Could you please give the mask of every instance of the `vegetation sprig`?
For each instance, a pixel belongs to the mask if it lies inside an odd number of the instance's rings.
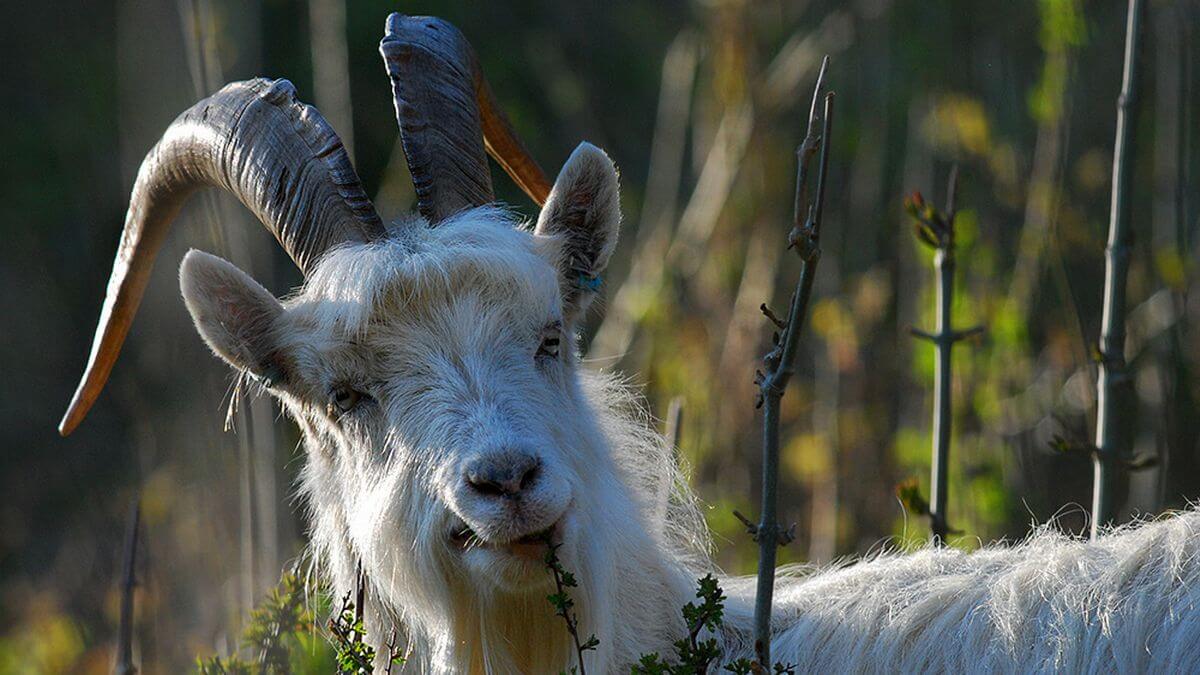
[[[263,602],[251,612],[250,619],[244,631],[239,652],[227,657],[216,656],[197,660],[197,672],[201,675],[287,675],[295,671],[294,664],[300,656],[311,652],[315,630],[314,613],[308,606],[308,598],[303,581],[293,574],[285,574]],[[375,671],[376,650],[368,642],[361,609],[361,594],[357,593],[354,601],[349,592],[343,597],[338,611],[328,621],[328,642],[332,652],[332,663],[327,666],[337,675],[373,675]],[[388,659],[384,675],[390,675],[395,664],[404,663],[394,629],[387,643]]]
[[[311,633],[314,627],[312,614],[306,606],[303,582],[295,575],[285,574],[263,602],[252,611],[241,641],[242,652],[253,656],[247,658],[237,653],[225,658],[215,656],[197,661],[197,671],[202,675],[248,675],[252,673],[264,673],[272,675],[284,675],[292,671],[288,638],[300,634]]]
[[[544,561],[555,582],[555,592],[547,596],[557,615],[563,619],[568,632],[571,636],[579,664],[571,668],[570,672],[586,675],[584,663],[584,652],[596,649],[600,642],[594,634],[581,642],[577,614],[573,611],[574,603],[570,596],[569,589],[577,587],[578,583],[573,574],[562,566],[557,553],[562,544],[552,542],[547,537],[545,541],[547,548]]]
[[[706,675],[714,662],[720,659],[722,652],[716,637],[701,638],[702,633],[707,630],[710,635],[716,634],[723,625],[725,596],[717,580],[711,573],[698,580],[696,597],[699,602],[688,602],[681,611],[688,631],[686,636],[674,642],[675,652],[673,663],[666,660],[658,653],[644,654],[632,669],[633,675]],[[769,672],[759,667],[756,661],[742,658],[725,665],[723,670],[740,675]],[[776,662],[772,671],[778,675],[794,673],[794,666]]]
[[[955,222],[957,215],[958,165],[952,168],[948,182],[946,207],[943,212],[925,200],[919,191],[905,201],[905,207],[913,221],[918,240],[935,251],[934,260],[937,293],[936,332],[931,333],[915,328],[910,329],[911,334],[934,345],[937,351],[935,377],[930,501],[924,501],[915,482],[906,482],[897,487],[897,493],[901,501],[911,513],[929,517],[933,540],[936,545],[944,545],[947,535],[957,532],[948,525],[947,505],[949,452],[952,435],[952,351],[955,343],[982,335],[983,327],[977,326],[964,330],[953,329],[952,316],[956,262]]]

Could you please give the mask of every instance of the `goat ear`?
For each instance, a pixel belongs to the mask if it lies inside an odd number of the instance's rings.
[[[282,379],[281,367],[277,362],[275,333],[277,322],[283,313],[283,307],[275,297],[243,271],[222,258],[192,249],[184,258],[180,270],[180,281],[183,298],[199,334],[214,352],[236,369],[247,371],[265,381]]]
[[[540,214],[535,234],[558,238],[561,243],[556,261],[567,320],[580,315],[600,286],[603,272],[616,245],[620,221],[618,172],[610,157],[597,147],[585,142],[580,144],[566,161]]]

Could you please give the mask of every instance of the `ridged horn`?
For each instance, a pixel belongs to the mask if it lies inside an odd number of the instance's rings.
[[[124,226],[87,366],[58,430],[66,436],[78,426],[99,395],[113,367],[145,291],[156,255],[174,218],[190,195],[205,186],[224,188],[234,195],[261,220],[305,274],[320,256],[332,246],[349,241],[369,241],[385,236],[384,225],[365,193],[339,137],[316,109],[296,100],[294,86],[286,80],[255,79],[230,84],[185,111],[170,126],[142,162],[132,192]]]
[[[392,84],[402,143],[417,194],[419,211],[434,224],[464,209],[488,203],[494,199],[485,148],[525,192],[541,207],[550,193],[551,183],[517,136],[495,99],[480,69],[476,55],[465,37],[454,25],[435,17],[412,17],[395,12],[388,17],[385,35],[379,46]]]

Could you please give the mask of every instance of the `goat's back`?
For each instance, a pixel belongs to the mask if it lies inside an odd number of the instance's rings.
[[[990,546],[969,554],[953,549],[928,548],[914,553],[887,553],[838,568],[806,574],[797,570],[781,580],[776,596],[773,659],[798,665],[797,672],[1179,672],[1200,669],[1200,539],[1200,512],[1191,510],[1153,522],[1121,528],[1093,542],[1067,537],[1045,526],[1018,546]],[[739,595],[744,582],[730,579],[730,596]],[[744,643],[726,653],[748,651]],[[740,611],[731,605],[731,620]]]

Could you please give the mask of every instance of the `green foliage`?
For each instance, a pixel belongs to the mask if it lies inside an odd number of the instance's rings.
[[[369,675],[374,672],[375,650],[366,640],[367,634],[360,614],[347,593],[337,614],[331,618],[328,625],[334,650],[336,673],[340,675]],[[395,646],[395,632],[394,629],[388,643],[390,657],[387,671],[391,672],[391,666],[403,662]]]
[[[896,486],[896,491],[897,497],[905,508],[906,511],[915,516],[925,516],[929,515],[929,504],[920,491],[919,479],[912,477],[902,482]]]
[[[674,660],[670,662],[657,653],[643,654],[632,670],[633,675],[703,675],[709,672],[710,665],[722,656],[716,637],[701,639],[701,632],[706,631],[715,635],[722,627],[725,596],[714,576],[709,574],[698,580],[697,602],[688,602],[681,611],[688,631],[687,636],[674,642],[675,651]],[[765,672],[757,663],[743,657],[724,666],[725,671],[742,675]],[[772,671],[780,675],[794,673],[794,666],[776,663]]]
[[[348,595],[343,600],[340,610],[328,622],[329,635],[317,634],[313,610],[307,606],[308,598],[302,581],[293,574],[285,574],[259,607],[252,611],[237,653],[224,657],[197,658],[196,668],[199,675],[287,675],[293,673],[335,673],[339,675],[370,675],[374,673],[375,650],[369,645],[364,625]],[[392,665],[404,662],[395,648],[394,630],[389,645]]]
[[[548,595],[547,599],[554,608],[556,614],[562,618],[571,637],[577,653],[578,665],[571,668],[569,672],[585,675],[583,660],[584,651],[595,650],[600,642],[594,634],[581,642],[578,630],[578,618],[573,610],[574,604],[567,589],[577,587],[578,583],[572,573],[565,569],[558,557],[557,552],[562,543],[552,543],[547,537],[546,542],[547,550],[544,561],[554,579],[556,591]]]
[[[285,574],[277,587],[273,589],[260,606],[252,611],[243,635],[239,652],[225,658],[215,656],[197,660],[197,671],[203,675],[239,675],[243,673],[259,673],[284,674],[293,672],[291,655],[298,635],[311,632],[314,628],[312,612],[305,606],[305,596],[302,582],[295,575]]]

